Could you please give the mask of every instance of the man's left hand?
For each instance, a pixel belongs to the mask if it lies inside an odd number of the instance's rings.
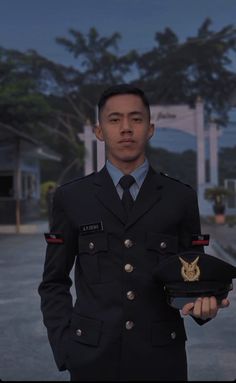
[[[230,303],[228,299],[224,299],[222,300],[220,306],[217,302],[216,298],[214,296],[210,297],[200,297],[193,303],[188,303],[182,307],[182,314],[185,315],[191,315],[197,318],[204,320],[214,318],[217,314],[219,308],[224,308],[228,307]]]

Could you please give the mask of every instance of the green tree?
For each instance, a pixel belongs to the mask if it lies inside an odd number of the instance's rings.
[[[100,35],[96,28],[91,27],[86,35],[80,31],[73,29],[69,29],[69,38],[63,37],[57,37],[56,41],[72,54],[78,60],[77,73],[77,77],[73,79],[73,90],[66,93],[68,98],[68,95],[80,109],[85,116],[93,121],[95,120],[95,108],[100,94],[108,85],[126,82],[126,77],[131,71],[137,57],[137,53],[133,50],[123,55],[119,53],[119,43],[121,39],[121,35],[116,32],[107,37]]]
[[[106,85],[124,81],[124,77],[130,70],[130,66],[134,61],[136,54],[134,50],[124,55],[119,55],[118,45],[121,38],[120,34],[116,32],[108,37],[100,36],[99,32],[93,26],[86,35],[79,31],[73,29],[69,29],[70,39],[63,37],[59,37],[55,40],[60,44],[63,45],[78,61],[80,73],[82,73],[81,83],[86,84]]]
[[[78,63],[77,67],[67,67],[53,62],[41,56],[35,50],[30,50],[25,53],[0,48],[0,103],[1,121],[32,134],[33,138],[40,139],[64,157],[59,169],[58,165],[51,165],[52,169],[56,166],[57,178],[64,169],[68,169],[67,177],[72,170],[76,172],[80,171],[83,161],[84,153],[82,145],[78,138],[78,134],[88,119],[94,123],[96,119],[95,110],[99,95],[104,88],[112,84],[123,82],[132,82],[142,87],[147,93],[151,103],[157,104],[184,103],[194,105],[196,98],[199,94],[203,98],[206,112],[206,118],[219,119],[221,124],[226,124],[228,111],[236,83],[236,77],[230,66],[232,62],[230,54],[235,53],[236,43],[236,28],[230,24],[216,32],[211,30],[211,19],[206,19],[200,27],[195,37],[188,37],[185,42],[180,42],[176,34],[169,28],[155,33],[155,45],[151,50],[138,55],[135,49],[121,55],[119,46],[121,39],[121,35],[115,32],[109,36],[101,36],[95,28],[91,28],[86,34],[73,29],[69,30],[69,38],[59,37],[55,40],[76,58]],[[170,172],[175,176],[174,167]],[[49,172],[47,167],[45,174]]]
[[[0,101],[1,123],[4,123],[31,135],[38,140],[50,147],[62,155],[62,163],[46,162],[47,174],[54,174],[50,179],[61,181],[66,172],[65,170],[72,167],[71,163],[73,162],[76,169],[81,168],[83,157],[83,148],[77,137],[85,117],[81,113],[79,116],[79,108],[72,102],[68,93],[73,86],[72,81],[73,76],[77,75],[74,69],[68,68],[54,63],[37,54],[37,52],[31,50],[24,53],[13,50],[8,50],[0,48]],[[74,113],[76,108],[77,114]]]
[[[40,122],[39,124],[41,129],[53,144],[55,150],[62,155],[62,163],[59,168],[55,163],[48,166],[43,173],[43,179],[45,175],[49,176],[51,168],[51,173],[54,173],[54,179],[59,184],[66,181],[75,175],[80,175],[83,164],[84,154],[84,147],[80,140],[78,135],[81,131],[83,124],[85,121],[85,117],[75,103],[69,96],[61,98],[50,96],[50,104],[53,110],[50,120],[46,122]]]
[[[25,55],[15,51],[10,51],[0,48],[0,108],[1,122],[14,126],[16,128],[32,133],[32,124],[37,121],[46,117],[50,111],[50,107],[44,96],[40,91],[35,80],[28,71],[28,68],[26,64]]]
[[[211,116],[219,120],[221,124],[226,124],[231,97],[236,85],[236,75],[231,69],[232,60],[229,54],[234,54],[236,50],[236,28],[232,25],[228,25],[218,31],[213,31],[210,29],[212,22],[208,17],[200,27],[196,36],[187,38],[185,42],[180,42],[177,36],[170,28],[166,28],[163,32],[157,32],[155,36],[155,42],[156,46],[151,50],[140,55],[138,59],[138,65],[140,76],[138,83],[144,87],[149,94],[151,102],[167,104],[176,103],[185,103],[194,104],[198,95],[203,98],[207,119]]]

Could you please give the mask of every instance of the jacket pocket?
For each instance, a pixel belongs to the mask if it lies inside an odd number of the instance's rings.
[[[79,254],[81,254],[85,253],[91,255],[93,255],[99,252],[108,250],[107,235],[103,233],[99,233],[101,234],[88,235],[80,236],[79,239]]]
[[[74,314],[73,318],[72,319],[70,331],[70,339],[74,341],[96,347],[100,344],[99,343],[101,335],[103,323],[103,321],[97,319],[85,317],[79,316],[81,315]]]
[[[101,267],[99,259],[102,255],[108,255],[108,241],[107,234],[103,233],[99,233],[97,234],[85,235],[79,236],[79,261],[82,275],[86,279],[88,283],[92,283],[92,284],[101,282]]]
[[[148,234],[147,232],[147,249],[153,250],[159,253],[160,254],[173,254],[177,253],[178,249],[178,240],[177,236],[173,236],[160,233],[149,232]]]
[[[168,321],[154,322],[152,325],[151,339],[153,347],[154,346],[161,346],[174,345],[178,343],[185,342],[187,338],[185,330],[182,319],[180,322],[172,321]]]

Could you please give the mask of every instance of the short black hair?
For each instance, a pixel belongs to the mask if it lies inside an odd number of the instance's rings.
[[[100,116],[100,114],[104,106],[109,98],[116,95],[124,95],[128,94],[135,95],[139,96],[147,110],[149,115],[149,120],[150,118],[150,107],[149,102],[143,90],[137,87],[130,84],[118,84],[120,85],[115,85],[108,88],[102,93],[98,102],[98,116]]]

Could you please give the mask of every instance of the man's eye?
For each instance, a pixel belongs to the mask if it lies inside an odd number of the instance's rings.
[[[119,119],[117,118],[113,118],[109,120],[111,121],[109,122],[115,123],[119,121]]]
[[[142,122],[142,118],[138,117],[134,117],[133,120],[135,122]]]

